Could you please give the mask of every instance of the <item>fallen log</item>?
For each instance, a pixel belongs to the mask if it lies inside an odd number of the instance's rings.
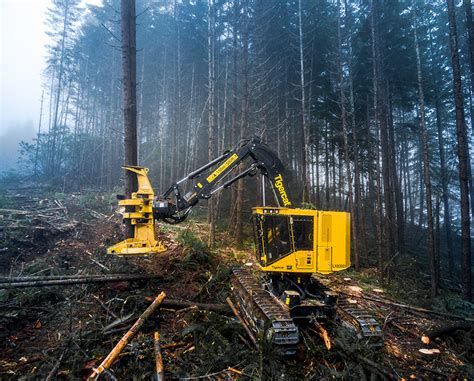
[[[360,298],[378,303],[392,306],[402,308],[407,310],[425,314],[430,314],[449,318],[454,319],[468,321],[474,321],[474,319],[464,316],[447,313],[437,311],[409,305],[388,300],[377,297],[372,297],[363,295],[359,293],[355,294],[356,293],[350,293],[342,291],[339,291],[339,293],[353,297]]]
[[[33,281],[38,281],[59,280],[68,279],[103,278],[110,276],[125,276],[136,275],[134,274],[90,274],[92,275],[86,274],[78,274],[74,275],[60,275],[38,276],[30,276],[8,277],[0,277],[0,283],[26,282]]]
[[[154,332],[154,349],[156,368],[156,381],[164,381],[164,372],[163,361],[160,342],[160,336],[159,332]]]
[[[195,306],[199,309],[207,310],[225,313],[231,313],[231,309],[227,306],[223,304],[219,304],[199,303],[190,301],[170,299],[166,299],[163,303],[163,307],[167,307],[172,308],[174,307],[179,308],[186,308]]]
[[[453,324],[440,327],[432,329],[421,336],[421,340],[423,344],[428,344],[433,341],[437,338],[441,336],[450,335],[454,334],[456,331],[460,330],[464,331],[468,331],[474,328],[474,324],[470,323],[456,323],[458,324]]]
[[[73,278],[63,279],[43,280],[12,282],[6,282],[0,283],[0,289],[10,289],[34,287],[54,286],[73,285],[81,284],[102,283],[124,281],[147,280],[153,279],[162,278],[162,276],[154,275],[140,275],[135,275],[108,276],[102,277],[91,277]]]
[[[144,323],[154,312],[162,303],[166,296],[165,292],[161,292],[155,299],[151,305],[147,308],[133,325],[130,329],[120,340],[105,359],[101,363],[98,368],[94,368],[92,374],[88,377],[88,381],[96,380],[100,374],[102,374],[105,370],[110,368],[110,367],[120,354],[125,347],[142,327]]]

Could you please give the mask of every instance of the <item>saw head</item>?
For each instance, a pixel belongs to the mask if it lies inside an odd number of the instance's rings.
[[[148,177],[148,168],[136,166],[124,166],[123,169],[133,172],[137,175],[138,185],[138,190],[132,194],[130,199],[123,199],[119,200],[119,205],[124,208],[122,214],[124,220],[129,220],[133,228],[133,236],[112,246],[107,249],[107,254],[114,254],[120,256],[145,256],[160,253],[167,250],[164,244],[155,238],[155,220],[153,214],[153,208],[154,192]]]

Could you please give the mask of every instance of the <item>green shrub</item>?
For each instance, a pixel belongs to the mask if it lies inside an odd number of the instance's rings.
[[[179,232],[176,238],[177,241],[183,246],[190,249],[192,251],[196,252],[209,253],[208,247],[190,230],[186,229]]]

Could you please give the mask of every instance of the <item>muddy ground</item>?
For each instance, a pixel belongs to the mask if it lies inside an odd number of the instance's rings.
[[[206,225],[195,220],[175,227],[162,226],[158,234],[170,250],[150,258],[121,258],[105,254],[106,247],[125,238],[114,200],[100,194],[35,196],[33,192],[13,190],[1,194],[0,203],[0,277],[25,276],[119,274],[153,274],[161,277],[153,280],[0,290],[0,379],[61,379],[74,380],[85,379],[110,351],[135,320],[161,291],[165,291],[168,298],[198,302],[223,304],[230,293],[229,283],[230,267],[245,264],[254,260],[251,243],[243,251],[232,248],[232,235],[224,230],[218,232],[217,248],[210,252],[205,246]],[[290,359],[278,358],[261,345],[258,350],[250,344],[242,327],[232,315],[191,308],[162,308],[153,315],[112,366],[113,375],[103,377],[130,380],[152,379],[154,372],[153,331],[160,331],[163,345],[178,344],[164,351],[165,376],[169,379],[388,379],[452,379],[473,378],[473,330],[454,332],[427,345],[420,341],[422,334],[434,328],[457,323],[464,319],[418,311],[394,304],[399,302],[375,282],[370,269],[361,274],[350,272],[329,277],[323,280],[332,288],[341,292],[341,298],[349,299],[372,312],[377,318],[384,331],[384,347],[375,350],[344,340],[327,352],[319,337],[310,330],[302,331],[302,341],[297,355]],[[36,210],[34,215],[18,215],[19,210]],[[440,313],[459,315],[459,311],[450,311],[444,307]],[[440,350],[432,354],[423,354],[420,349]]]

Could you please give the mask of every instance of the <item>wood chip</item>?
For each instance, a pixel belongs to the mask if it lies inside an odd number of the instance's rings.
[[[423,354],[429,355],[438,354],[440,353],[440,350],[435,348],[431,349],[426,348],[422,348],[418,350],[420,351],[419,352]]]

